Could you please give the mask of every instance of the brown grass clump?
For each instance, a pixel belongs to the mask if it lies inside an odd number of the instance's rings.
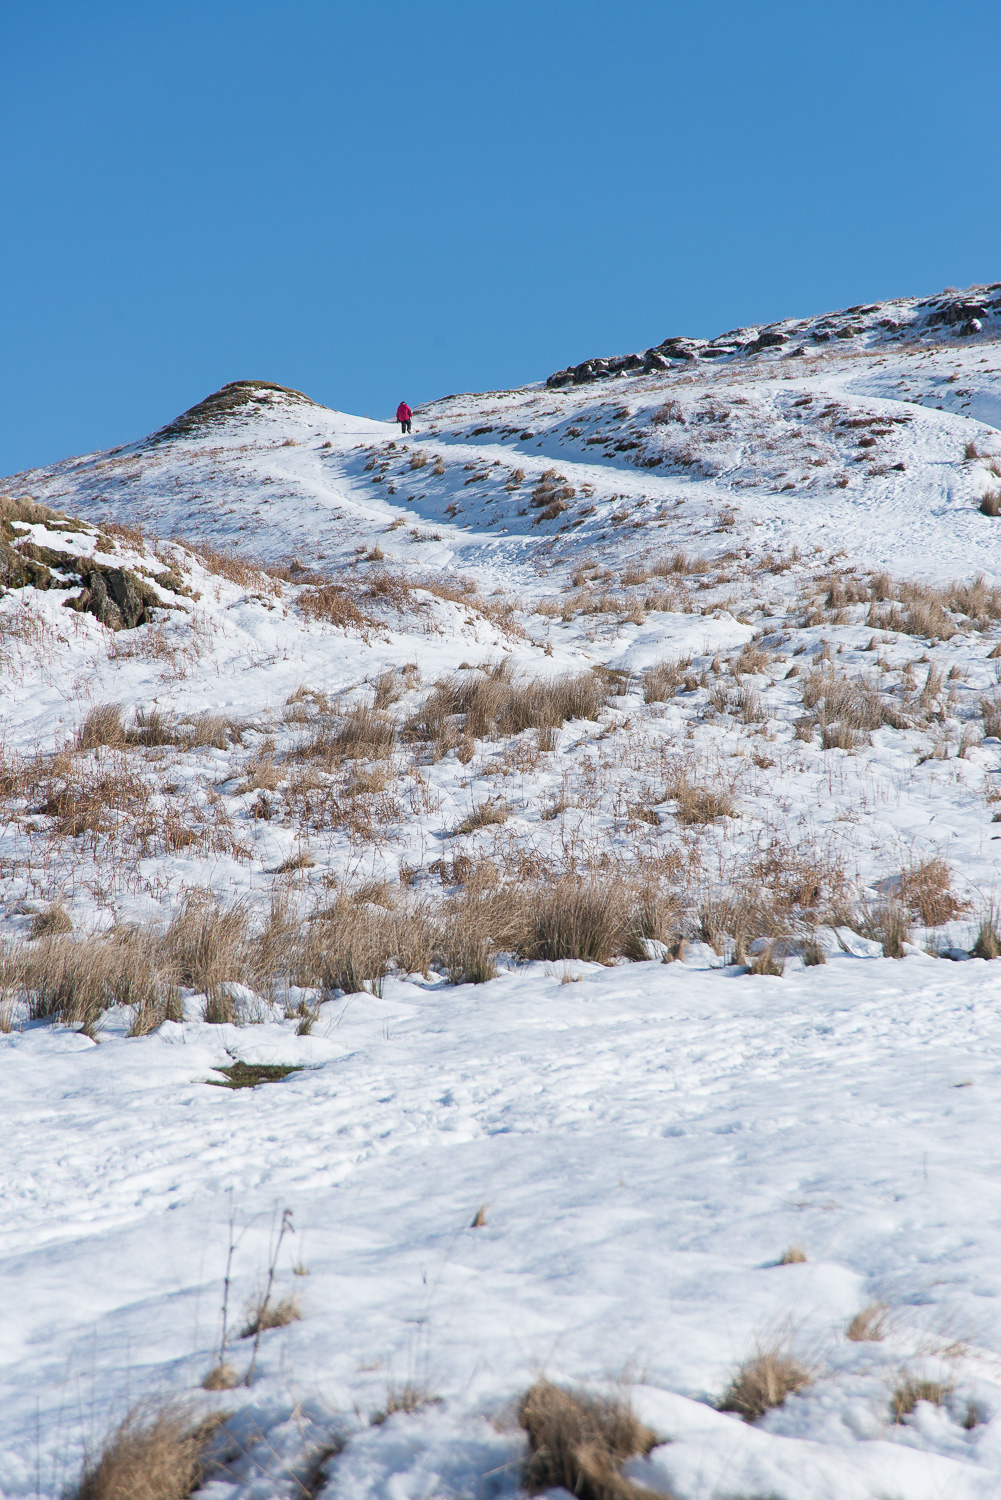
[[[623,947],[626,936],[626,910],[625,893],[619,882],[595,880],[580,882],[567,876],[528,893],[520,904],[518,928],[511,945],[522,957],[549,961],[580,960],[607,964]]]
[[[808,1258],[804,1250],[798,1246],[790,1246],[782,1255],[776,1264],[779,1266],[806,1263]]]
[[[881,943],[883,956],[901,960],[904,956],[904,944],[910,941],[910,928],[906,912],[899,902],[889,901],[867,913],[862,924],[864,935]]]
[[[679,773],[670,781],[666,796],[673,797],[676,803],[676,815],[679,822],[686,826],[700,826],[714,822],[721,817],[737,817],[736,804],[731,790],[724,786],[705,786],[692,783],[684,773]]]
[[[804,941],[800,951],[805,967],[826,965],[827,959],[826,950],[815,936],[811,936]]]
[[[94,706],[88,713],[76,736],[76,748],[80,751],[89,751],[103,746],[122,747],[126,741],[125,731],[122,722],[122,710],[119,704],[103,703]]]
[[[887,1310],[883,1303],[873,1302],[862,1308],[849,1322],[846,1329],[846,1337],[852,1342],[880,1342],[885,1338]]]
[[[30,928],[30,936],[33,940],[45,937],[63,935],[73,930],[73,924],[68,914],[59,902],[53,902],[42,912],[38,913],[33,917]]]
[[[692,658],[688,656],[675,662],[663,662],[656,664],[645,671],[643,675],[643,696],[646,703],[667,701],[673,697],[677,687],[683,683],[691,665]]]
[[[1001,702],[994,698],[984,696],[979,699],[979,708],[983,720],[985,737],[1001,738]]]
[[[134,1407],[105,1443],[96,1461],[86,1466],[73,1500],[185,1500],[203,1481],[202,1453],[221,1418],[195,1424],[190,1408],[178,1403]]]
[[[937,1406],[943,1405],[952,1388],[945,1383],[927,1380],[918,1380],[908,1376],[893,1392],[890,1402],[890,1408],[892,1419],[895,1424],[901,1424],[905,1416],[911,1415],[920,1401],[925,1401]]]
[[[360,610],[343,585],[332,583],[302,591],[298,598],[298,607],[306,619],[326,623],[340,629],[354,628],[363,629],[376,623],[373,618]]]
[[[458,720],[465,734],[474,738],[518,734],[529,728],[554,729],[572,719],[597,719],[608,695],[598,676],[591,672],[551,679],[512,679],[506,661],[475,674],[471,672],[438,681],[421,708],[406,721],[404,733],[411,740],[458,743]]]
[[[971,951],[972,956],[988,960],[994,960],[1001,956],[1001,916],[991,904],[980,923],[977,937]]]
[[[395,968],[404,973],[428,972],[441,941],[441,927],[426,907],[418,903],[392,911],[369,903],[356,904],[348,893],[341,893],[331,907],[315,914],[308,933],[294,960],[294,982],[328,991],[339,990],[346,993],[378,992],[383,978]]]
[[[159,959],[150,936],[139,929],[125,929],[107,936],[50,936],[10,954],[10,976],[17,989],[28,996],[29,1012],[34,1019],[59,1019],[92,1035],[103,1011],[115,1004],[133,1007],[133,1035],[140,1013],[147,1020],[141,1030],[152,1030],[165,1019],[179,1018],[179,1005],[169,972]]]
[[[346,760],[386,758],[392,754],[398,735],[397,727],[393,720],[374,708],[362,705],[351,708],[342,718],[339,727],[332,733],[324,726],[319,727],[310,739],[300,746],[295,753],[299,759],[322,759],[329,767]]]
[[[40,799],[36,811],[53,819],[56,833],[73,838],[87,837],[95,843],[103,835],[128,835],[130,841],[142,836],[148,829],[147,815],[151,794],[149,786],[129,765],[126,757],[111,752],[94,768],[84,771],[70,769],[58,758],[38,784]]]
[[[995,585],[988,585],[982,575],[976,575],[970,582],[954,581],[947,586],[946,591],[949,609],[968,617],[982,629],[992,621],[1001,618],[1001,590]]]
[[[509,809],[505,803],[491,798],[473,808],[470,812],[454,830],[457,835],[466,834],[488,826],[500,825],[506,822],[509,816]]]
[[[652,1492],[621,1475],[621,1464],[628,1458],[649,1453],[656,1442],[656,1435],[639,1421],[625,1400],[568,1391],[543,1378],[530,1388],[519,1405],[518,1420],[528,1436],[530,1452],[524,1478],[525,1487],[532,1496],[558,1487],[583,1500],[621,1500],[648,1495]]]
[[[284,1327],[292,1322],[301,1320],[301,1314],[295,1297],[291,1296],[276,1302],[263,1299],[248,1309],[247,1320],[240,1334],[240,1338],[250,1338],[263,1331]]]
[[[738,1413],[748,1422],[753,1422],[768,1410],[782,1405],[786,1397],[797,1392],[811,1384],[811,1378],[807,1370],[787,1352],[772,1349],[760,1352],[741,1364],[719,1403],[718,1410]]]
[[[432,1406],[441,1404],[441,1398],[429,1392],[426,1387],[408,1383],[401,1386],[390,1386],[387,1392],[386,1405],[372,1416],[371,1425],[380,1426],[387,1421],[389,1417],[398,1413],[409,1415],[422,1411]]]
[[[1001,516],[1001,491],[987,491],[981,499],[978,508],[981,514],[994,518]]]
[[[533,488],[530,506],[541,511],[534,524],[544,520],[554,519],[568,508],[568,502],[575,496],[575,489],[556,470],[548,469],[542,475]]]
[[[802,691],[804,707],[815,711],[815,720],[821,727],[823,748],[851,749],[867,741],[871,732],[884,726],[904,729],[906,721],[894,704],[880,694],[872,684],[862,679],[849,679],[829,670],[811,671],[804,680]]]
[[[673,553],[657,561],[650,566],[651,574],[662,577],[673,576],[690,576],[707,572],[711,565],[707,559],[693,557],[678,549]]]
[[[182,545],[200,559],[207,572],[224,578],[242,588],[272,595],[279,593],[278,578],[283,570],[278,568],[270,567],[259,560],[249,559],[234,551],[227,551],[206,542],[183,541]]]
[[[900,897],[903,904],[925,927],[936,927],[954,918],[965,909],[965,905],[956,897],[951,888],[951,872],[945,860],[935,856],[907,869],[901,873]]]
[[[228,987],[244,978],[248,949],[248,913],[240,903],[224,910],[210,893],[192,890],[170,925],[164,939],[164,950],[176,970],[179,982],[207,996],[204,1019],[215,1024],[235,1021],[238,1013]]]
[[[173,716],[154,706],[148,709],[137,709],[135,725],[125,733],[128,744],[150,747],[173,745],[184,742],[183,737],[178,730]]]
[[[204,748],[227,749],[232,744],[241,744],[243,727],[239,720],[224,714],[206,710],[195,717],[190,724],[186,724],[179,734],[188,748]]]
[[[750,974],[777,977],[782,977],[784,973],[784,963],[781,955],[773,944],[769,944],[752,956],[749,968]],[[783,1259],[780,1264],[789,1263]]]

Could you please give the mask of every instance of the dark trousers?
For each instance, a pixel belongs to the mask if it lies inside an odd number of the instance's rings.
[[[411,419],[401,420],[401,435],[411,433]]]

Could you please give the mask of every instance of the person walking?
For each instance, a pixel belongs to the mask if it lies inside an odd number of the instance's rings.
[[[411,409],[405,401],[401,401],[397,409],[396,415],[396,419],[401,425],[401,435],[411,433],[412,413]]]

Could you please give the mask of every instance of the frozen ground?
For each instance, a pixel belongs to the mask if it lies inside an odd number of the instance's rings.
[[[634,1477],[681,1500],[930,1500],[1001,1492],[1001,1350],[996,1135],[999,1047],[996,965],[930,956],[968,951],[997,885],[1001,522],[977,509],[1001,469],[997,288],[793,325],[656,369],[441,401],[418,414],[413,439],[274,389],[249,387],[140,443],[8,480],[5,486],[85,522],[70,532],[50,517],[14,523],[14,548],[55,549],[55,588],[12,588],[1,598],[4,936],[23,945],[36,917],[58,901],[81,937],[127,922],[162,922],[194,887],[263,911],[277,890],[303,914],[336,889],[441,896],[463,861],[521,882],[636,868],[675,891],[682,963],[500,962],[500,976],[480,986],[400,974],[374,993],[323,999],[310,1036],[268,996],[245,997],[257,1025],[207,1025],[189,988],[182,1019],[131,1038],[128,1010],[106,1010],[94,1040],[0,995],[3,1165],[0,1490],[56,1496],[132,1399],[176,1391],[234,1413],[219,1440],[215,1500],[298,1494],[309,1453],[348,1439],[326,1466],[326,1496],[514,1495],[525,1450],[513,1406],[537,1374],[593,1389],[622,1384],[662,1441]],[[506,661],[513,678],[603,669],[604,703],[554,732],[452,729],[434,744],[413,729],[433,682]],[[283,1209],[294,1211],[278,1267],[281,1295],[297,1295],[302,1319],[265,1333],[256,1382],[212,1397],[198,1390],[216,1350],[230,1219],[236,1230],[231,1321],[260,1286]],[[91,614],[68,611],[67,555],[146,572],[166,606],[151,624],[112,633]],[[753,1426],[714,1408],[740,1360],[771,1345],[792,1350],[813,1380]],[[706,903],[754,890],[785,923],[776,976],[746,973],[724,920],[713,945]],[[116,702],[126,727],[155,707],[176,726],[172,739],[73,748],[88,711]],[[372,702],[399,738],[382,754],[326,761],[314,747]],[[891,897],[907,907],[910,940],[900,961],[840,918]],[[302,1065],[283,1082],[233,1092],[208,1085],[212,1068],[237,1060]],[[891,1395],[908,1379],[930,1381],[942,1396],[892,1423]],[[848,1319],[873,1301],[887,1308],[882,1341],[849,1342]],[[428,1403],[370,1424],[405,1385]],[[728,792],[723,810],[692,814],[691,792]],[[829,961],[804,968],[802,934],[813,932]],[[255,573],[213,547],[287,566]],[[666,661],[677,671],[659,698],[648,670]],[[106,799],[84,826],[77,814],[97,785]],[[836,712],[833,679],[863,694]]]

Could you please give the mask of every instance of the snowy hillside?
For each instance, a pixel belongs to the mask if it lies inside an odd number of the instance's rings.
[[[135,1401],[189,1400],[185,1421],[224,1412],[197,1480],[214,1497],[507,1496],[549,1484],[525,1392],[541,1379],[628,1402],[651,1436],[616,1454],[587,1496],[763,1497],[987,1497],[1001,1484],[1001,1343],[993,1138],[1001,1074],[998,1004],[1001,695],[1001,284],[589,359],[522,390],[449,396],[416,411],[413,436],[262,381],[234,382],[141,441],[8,478],[0,487],[0,806],[0,1106],[6,1150],[0,1257],[12,1297],[0,1334],[0,1493],[57,1496]]]

